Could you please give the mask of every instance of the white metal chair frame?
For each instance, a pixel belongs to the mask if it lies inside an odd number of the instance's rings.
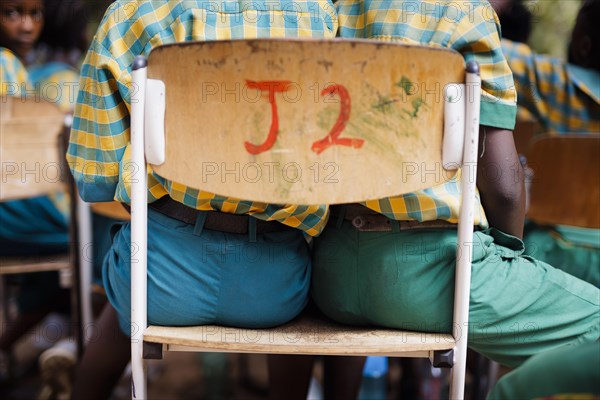
[[[471,247],[473,231],[479,122],[480,87],[479,68],[475,62],[469,62],[466,68],[466,96],[455,97],[447,90],[444,95],[444,137],[443,160],[445,168],[464,166],[462,176],[462,197],[458,230],[458,253],[456,271],[453,338],[455,343],[451,347],[449,363],[454,365],[450,390],[451,399],[460,399],[464,397],[469,299],[471,271]],[[132,239],[139,247],[139,252],[131,256],[132,296],[131,311],[132,325],[144,329],[132,329],[132,397],[138,399],[147,399],[146,379],[144,357],[144,341],[149,339],[146,310],[147,294],[147,234],[147,193],[146,168],[141,167],[132,185]],[[132,76],[135,89],[131,99],[131,127],[132,161],[136,165],[145,166],[147,161],[159,165],[164,159],[164,132],[161,125],[164,121],[165,88],[161,83],[147,77],[147,59],[140,56],[134,61]],[[256,349],[255,343],[225,343],[226,339],[222,337],[222,342],[200,343],[206,345],[204,349],[195,342],[191,347],[175,336],[172,341],[153,338],[152,342],[162,342],[160,350],[180,350],[301,354],[354,354],[370,354],[364,350],[355,350],[349,345],[336,347],[326,343],[289,343],[281,348]],[[433,357],[433,352],[420,349],[393,348],[386,351],[380,350],[372,353],[414,357]],[[364,46],[382,46],[381,42],[370,42]],[[232,42],[215,42],[211,46],[227,45]],[[392,345],[404,345],[402,339]],[[171,328],[164,328],[168,337]],[[356,332],[348,328],[347,335]],[[207,331],[197,330],[199,336]],[[388,46],[402,46],[395,44],[384,44]],[[154,122],[149,122],[149,117],[154,118]],[[464,83],[456,83],[459,87]]]

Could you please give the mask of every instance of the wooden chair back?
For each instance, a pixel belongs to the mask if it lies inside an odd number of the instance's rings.
[[[533,169],[534,173],[530,191],[530,206],[528,212],[528,218],[540,224],[561,225],[567,225],[590,228],[600,228],[600,135],[545,135],[534,140],[527,154],[528,166]]]
[[[55,104],[33,98],[24,99],[5,96],[0,98],[0,159],[2,164],[0,200],[8,200],[38,196],[66,190],[63,178],[65,167],[64,154],[61,155],[60,136],[64,129],[65,115]]]
[[[374,46],[371,42],[339,41],[246,40],[225,42],[185,43],[159,47],[149,55],[147,79],[164,81],[166,88],[166,163],[152,166],[160,176],[187,186],[239,198],[281,204],[326,204],[345,203],[388,197],[438,185],[453,177],[455,173],[442,168],[443,92],[445,85],[465,82],[464,59],[454,51],[384,43]]]
[[[528,152],[530,145],[536,136],[542,134],[544,130],[542,125],[536,120],[530,119],[525,120],[517,120],[515,127],[513,131],[513,135],[517,152],[524,155]]]

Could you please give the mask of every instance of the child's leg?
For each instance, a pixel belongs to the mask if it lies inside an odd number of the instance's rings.
[[[345,356],[326,356],[324,362],[324,398],[334,400],[356,399],[361,386],[363,368],[367,357]]]
[[[314,356],[278,355],[269,355],[268,360],[269,384],[269,399],[274,400],[284,399],[291,400],[305,400],[307,396],[315,358]]]
[[[109,398],[115,385],[118,381],[131,357],[131,339],[120,331],[116,310],[107,302],[96,324],[96,331],[86,348],[76,373],[72,399],[77,400],[101,400]]]
[[[273,400],[284,399],[294,399],[303,400],[307,398],[315,356],[270,355],[268,360],[269,376],[269,398]],[[324,361],[324,398],[334,400],[344,400],[357,398],[360,387],[365,357],[325,356]]]
[[[496,400],[530,398],[575,398],[597,398],[600,394],[600,387],[598,383],[600,378],[600,342],[589,343],[562,347],[557,349],[543,352],[530,358],[519,367],[500,379],[489,395],[487,400]]]

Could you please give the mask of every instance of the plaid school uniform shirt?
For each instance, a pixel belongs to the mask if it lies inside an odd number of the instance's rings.
[[[341,0],[336,3],[339,25],[339,36],[346,38],[361,38],[453,49],[462,54],[466,61],[473,60],[479,62],[482,88],[480,123],[488,126],[512,130],[515,124],[516,108],[516,96],[511,72],[501,50],[498,18],[487,1],[467,1],[455,2],[448,0],[423,1],[407,0]],[[362,204],[395,220],[415,220],[419,221],[444,220],[457,223],[460,202],[460,172],[454,179],[442,185],[395,197],[368,201]],[[478,196],[475,211],[475,224],[486,228],[488,224]]]
[[[26,69],[15,54],[7,48],[0,47],[0,95],[19,96],[23,87],[28,83],[28,75]]]
[[[81,69],[80,90],[76,106],[67,158],[82,197],[87,201],[104,201],[115,200],[130,204],[130,185],[123,167],[131,158],[129,117],[130,101],[128,88],[131,82],[131,65],[136,55],[148,55],[153,48],[163,44],[196,40],[206,41],[248,38],[294,37],[333,38],[337,30],[337,21],[332,3],[327,0],[281,0],[155,1],[115,1],[105,14]],[[276,221],[301,230],[311,236],[319,235],[326,223],[328,208],[324,205],[277,205],[246,201],[220,196],[163,179],[149,169],[148,198],[152,202],[166,195],[190,207],[201,210],[217,210],[228,213],[248,214],[263,220]]]
[[[54,103],[64,112],[72,112],[77,96],[76,90],[79,82],[79,74],[74,68],[67,64],[60,62],[49,62],[29,67],[29,78],[34,88],[44,100]]]
[[[502,49],[512,70],[518,94],[518,105],[523,107],[539,120],[546,130],[562,133],[587,132],[600,133],[600,72],[590,69],[586,69],[564,62],[557,58],[535,54],[527,45],[504,39],[502,43]]]

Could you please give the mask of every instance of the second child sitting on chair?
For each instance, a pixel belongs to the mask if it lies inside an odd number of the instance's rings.
[[[341,0],[336,3],[341,37],[396,41],[409,44],[451,48],[461,53],[467,61],[474,60],[479,63],[482,83],[480,145],[477,180],[478,191],[473,241],[468,346],[489,358],[511,367],[517,366],[533,355],[572,343],[596,341],[599,337],[600,317],[598,313],[600,292],[597,288],[547,264],[523,255],[524,182],[511,131],[515,126],[516,100],[512,75],[501,49],[498,19],[486,1],[465,2],[437,1],[433,6],[426,1],[402,0],[371,2],[360,0]],[[436,333],[450,333],[452,326],[457,235],[456,224],[461,187],[456,180],[444,185],[388,199],[381,199],[342,207],[315,242],[313,262],[312,296],[319,308],[329,317],[338,322],[354,325],[372,325]],[[354,227],[349,214],[353,217],[380,214],[390,220],[386,228],[376,232]],[[423,222],[443,220],[445,228],[432,229],[419,225]],[[398,229],[403,221],[411,221],[405,230]],[[396,231],[389,231],[388,226],[397,226]]]

